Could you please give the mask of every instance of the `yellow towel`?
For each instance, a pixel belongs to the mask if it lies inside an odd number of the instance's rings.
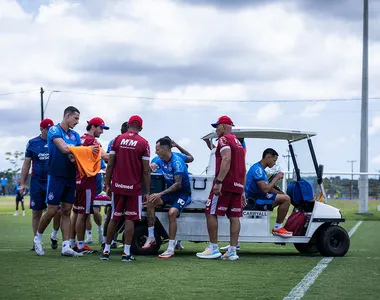
[[[92,147],[84,146],[68,146],[71,153],[75,156],[77,168],[79,173],[81,177],[85,176],[90,177],[96,176],[99,172],[100,168],[101,153],[100,148],[97,154],[92,152]]]

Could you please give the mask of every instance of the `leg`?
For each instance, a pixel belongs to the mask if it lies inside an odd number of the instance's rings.
[[[60,211],[59,209],[53,219],[53,229],[56,231],[58,231],[60,227],[61,215]]]
[[[217,244],[218,242],[218,224],[217,215],[207,215],[206,217],[208,233],[209,233],[210,242],[214,244]]]
[[[22,211],[24,212],[25,211],[24,202],[25,201],[21,201]]]
[[[37,211],[33,210],[32,213],[32,224],[33,236],[35,236],[37,232],[37,230],[40,220],[42,216],[42,209],[41,211]]]
[[[164,204],[163,200],[159,198],[159,200],[153,203],[148,201],[147,206],[147,213],[148,233],[148,237],[145,243],[142,248],[147,249],[155,245],[154,225],[155,223],[155,207],[158,206],[163,206]]]
[[[76,230],[76,226],[78,215],[78,214],[74,212],[71,216],[70,237],[69,235],[70,245],[73,248],[75,246]]]
[[[94,215],[93,213],[94,219],[94,220],[98,228],[98,240],[101,245],[102,242],[103,231],[102,224],[102,217],[100,212],[100,208],[98,207],[94,207],[93,209]],[[91,225],[91,222],[90,223]]]
[[[78,214],[78,215],[75,228],[78,242],[78,250],[80,250],[84,248],[84,240],[86,224],[87,220],[89,216],[88,214]]]
[[[61,209],[61,225],[62,237],[63,241],[68,241],[70,237],[70,227],[71,223],[70,216],[72,208],[72,204],[70,203],[62,202]]]
[[[237,247],[238,243],[238,239],[240,231],[240,219],[238,218],[230,218],[230,234],[231,246],[236,247]]]
[[[48,205],[47,207],[47,211],[43,214],[41,218],[38,226],[37,233],[38,235],[38,233],[42,235],[47,227],[48,226],[55,215],[58,209],[58,205]]]
[[[273,234],[276,235],[283,237],[291,237],[292,233],[287,231],[282,225],[288,211],[290,204],[290,198],[288,195],[284,194],[277,194],[273,203],[272,207],[278,206],[277,216],[276,223],[272,231]]]

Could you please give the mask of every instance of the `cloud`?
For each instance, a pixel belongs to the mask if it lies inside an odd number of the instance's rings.
[[[308,105],[307,105],[303,111],[301,112],[301,116],[305,118],[314,118],[320,116],[321,112],[322,113],[326,106],[326,103],[316,103]]]
[[[277,103],[270,103],[268,104],[262,105],[258,110],[254,118],[254,123],[259,126],[272,124],[271,123],[276,120],[282,115],[282,111],[280,105]]]
[[[375,116],[372,120],[371,124],[368,131],[368,134],[372,136],[380,132],[380,116]]]

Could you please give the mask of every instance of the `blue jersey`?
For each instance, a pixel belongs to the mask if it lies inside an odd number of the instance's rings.
[[[266,193],[265,193],[261,190],[257,184],[257,182],[261,181],[265,181],[268,185],[268,179],[265,171],[260,162],[258,162],[253,165],[252,165],[247,174],[246,179],[246,183],[245,192],[247,196],[249,194],[255,197],[259,197],[266,196]]]
[[[8,179],[9,178],[3,177],[1,179],[1,186],[4,187],[6,186]]]
[[[107,149],[107,151],[105,152],[109,153],[111,149],[114,139],[112,139],[109,143]]]
[[[177,156],[185,162],[187,161],[187,155],[186,155],[182,153],[176,152],[172,152],[172,154]],[[161,159],[160,160],[159,156],[156,156],[152,159],[151,164],[156,163],[159,167],[159,163],[158,163]],[[155,173],[161,174],[162,173],[162,169],[160,168],[156,170]]]
[[[67,133],[59,124],[53,126],[49,129],[48,136],[49,163],[48,175],[60,177],[64,177],[72,179],[76,177],[76,168],[75,163],[70,162],[68,155],[61,152],[54,143],[53,140],[57,138],[62,138],[67,145],[80,146],[81,142],[80,137],[78,133],[71,129],[69,129]]]
[[[184,192],[189,194],[191,193],[190,184],[190,180],[186,165],[182,158],[176,154],[178,153],[172,153],[172,156],[168,162],[163,161],[165,160],[160,159],[156,162],[159,167],[162,171],[164,177],[168,187],[175,183],[174,176],[178,175],[182,175],[182,186],[180,192]]]
[[[47,177],[49,165],[49,154],[47,140],[44,140],[41,136],[37,136],[29,141],[26,147],[25,156],[27,158],[31,158],[32,164],[32,177],[33,177],[39,180],[47,180]]]

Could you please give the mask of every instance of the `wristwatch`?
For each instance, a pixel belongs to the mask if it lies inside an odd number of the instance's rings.
[[[218,180],[216,180],[216,184],[222,184],[222,181]]]

